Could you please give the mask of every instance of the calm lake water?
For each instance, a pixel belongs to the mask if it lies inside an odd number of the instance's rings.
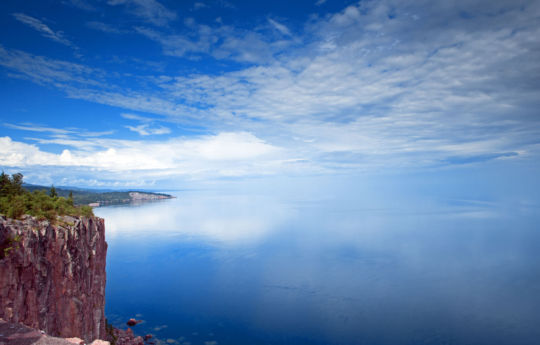
[[[133,328],[137,335],[154,334],[158,343],[191,345],[330,344],[538,344],[540,340],[540,221],[537,208],[521,204],[503,205],[494,201],[433,198],[371,200],[367,198],[333,195],[301,197],[282,194],[205,190],[171,192],[179,198],[145,205],[98,208],[96,214],[105,218],[108,244],[106,313],[111,323],[122,328],[131,316],[145,321]]]

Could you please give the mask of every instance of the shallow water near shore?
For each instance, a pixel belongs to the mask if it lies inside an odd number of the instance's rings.
[[[535,205],[505,204],[490,200],[443,198],[389,198],[378,200],[364,196],[272,193],[206,189],[202,190],[171,192],[178,198],[144,205],[97,208],[94,213],[105,218],[108,244],[106,314],[112,324],[122,328],[131,316],[145,321],[133,328],[137,335],[153,334],[158,342],[189,345],[251,344],[532,344],[540,339],[539,321],[540,289],[540,218]]]

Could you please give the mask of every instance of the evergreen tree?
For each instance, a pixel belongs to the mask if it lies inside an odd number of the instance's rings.
[[[10,178],[3,170],[0,176],[0,197],[1,197],[9,195],[11,183]]]
[[[12,194],[16,195],[20,195],[23,194],[24,191],[22,187],[23,179],[23,175],[20,173],[16,173],[12,175]]]
[[[50,197],[55,198],[59,197],[58,196],[58,195],[54,186],[55,185],[52,185],[50,191]]]

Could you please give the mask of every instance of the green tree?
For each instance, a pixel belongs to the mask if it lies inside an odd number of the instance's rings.
[[[23,175],[20,173],[16,173],[12,175],[12,187],[11,185],[12,190],[12,194],[17,195],[23,194],[23,190],[24,191],[22,186],[23,180]]]
[[[3,171],[2,172],[0,176],[0,197],[6,196],[9,195],[10,185],[11,187],[11,181],[9,176]]]
[[[54,186],[55,185],[52,185],[50,191],[50,197],[55,198],[59,197],[58,196],[57,192]]]
[[[15,219],[19,218],[24,214],[26,210],[25,206],[24,197],[23,195],[18,195],[12,198],[12,200],[7,211],[7,215],[9,218],[13,218]]]
[[[10,177],[2,171],[0,175],[0,197],[8,197],[16,195],[20,195],[23,194],[24,190],[22,186],[23,175],[19,173],[14,174]]]

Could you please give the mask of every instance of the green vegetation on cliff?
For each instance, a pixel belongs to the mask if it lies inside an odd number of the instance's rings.
[[[0,176],[0,214],[3,214],[10,218],[16,219],[27,213],[40,219],[47,219],[54,222],[58,216],[66,215],[79,216],[93,216],[92,208],[88,206],[75,206],[72,197],[65,198],[59,196],[53,185],[48,196],[43,190],[35,190],[31,192],[22,188],[23,179],[23,175],[19,173],[14,174],[10,176],[2,172]]]

